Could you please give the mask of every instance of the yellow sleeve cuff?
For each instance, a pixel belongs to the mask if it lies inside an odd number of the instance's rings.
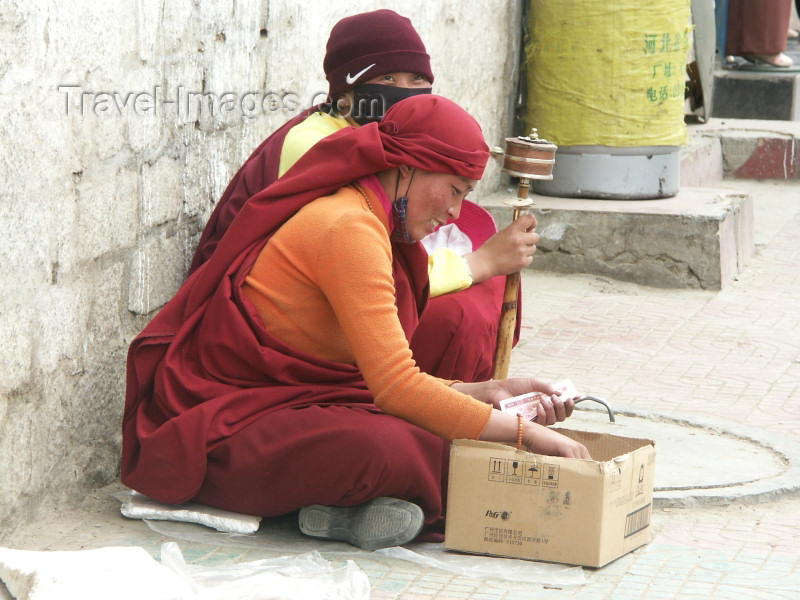
[[[428,271],[430,283],[430,296],[434,297],[468,288],[473,282],[468,270],[467,262],[453,250],[446,248],[441,248],[430,254],[428,260]]]

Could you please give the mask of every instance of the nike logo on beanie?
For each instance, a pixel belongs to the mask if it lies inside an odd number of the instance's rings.
[[[348,73],[345,77],[346,83],[351,86],[356,81],[370,69],[375,66],[375,62],[360,71],[353,76]]]

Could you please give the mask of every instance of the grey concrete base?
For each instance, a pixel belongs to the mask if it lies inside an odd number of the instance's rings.
[[[551,180],[531,180],[532,189],[539,194],[558,197],[628,200],[654,199],[674,196],[680,187],[680,146],[622,147],[593,146],[558,146]]]
[[[537,231],[541,237],[531,268],[553,272],[594,274],[656,287],[720,289],[733,280],[752,257],[754,250],[753,205],[749,194],[730,190],[696,188],[680,190],[675,197],[657,200],[629,201],[574,199],[535,196],[532,210],[538,221]],[[501,229],[510,223],[512,211],[503,201],[514,198],[516,193],[509,190],[492,195],[481,203],[492,213]]]
[[[706,123],[688,125],[688,143],[682,148],[681,171],[681,187],[714,187],[720,184],[721,179],[784,180],[800,179],[800,121],[751,119],[747,120],[713,118]]]

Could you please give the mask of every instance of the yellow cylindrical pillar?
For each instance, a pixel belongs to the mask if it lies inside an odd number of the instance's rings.
[[[690,40],[690,0],[531,0],[530,21],[530,41],[527,48],[528,68],[528,125],[537,127],[541,136],[553,141],[559,147],[552,181],[533,182],[535,191],[546,194],[583,197],[634,198],[666,197],[677,193],[679,178],[679,146],[685,142],[684,105],[686,63]]]

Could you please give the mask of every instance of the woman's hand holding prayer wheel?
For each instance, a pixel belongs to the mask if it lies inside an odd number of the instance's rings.
[[[531,264],[540,237],[534,230],[537,224],[535,217],[531,214],[523,214],[508,226],[491,237],[477,250],[465,256],[469,264],[472,275],[473,282],[478,283],[496,275],[506,275],[520,271]]]

